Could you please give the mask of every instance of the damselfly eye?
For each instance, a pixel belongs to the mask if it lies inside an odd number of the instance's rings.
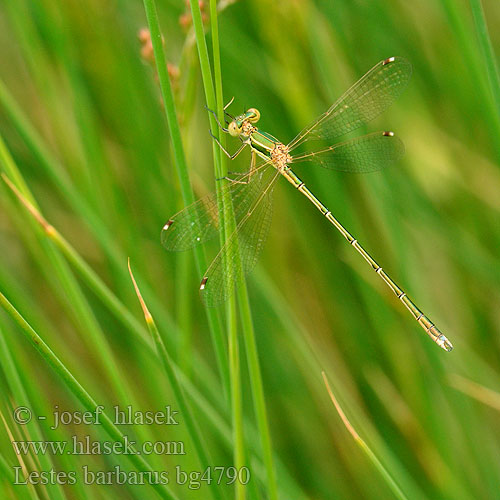
[[[256,123],[260,118],[260,112],[255,108],[251,108],[247,111],[247,115],[249,115],[248,120],[249,121],[252,123]]]
[[[241,127],[238,127],[236,121],[232,121],[228,126],[228,131],[230,135],[235,137],[240,135],[241,131]]]

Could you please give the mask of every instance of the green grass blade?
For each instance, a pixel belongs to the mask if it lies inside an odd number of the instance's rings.
[[[474,19],[477,34],[487,73],[491,91],[498,114],[500,115],[500,78],[497,61],[491,41],[482,4],[481,0],[470,0],[470,4]]]
[[[324,382],[329,395],[338,413],[347,429],[357,444],[367,456],[393,492],[395,496],[401,500],[408,500],[408,498],[401,490],[387,469],[383,465],[374,453],[366,443],[359,435],[349,421],[340,406],[333,393],[328,382],[325,372],[322,372]]]
[[[229,355],[231,398],[233,436],[234,444],[233,458],[235,467],[242,467],[245,454],[245,445],[243,433],[240,358],[240,353],[237,333],[236,306],[234,296],[228,299],[226,309],[229,349]],[[201,71],[207,107],[212,110],[217,109],[216,95],[214,89],[212,72],[209,59],[199,3],[195,0],[191,0],[190,4],[193,21]],[[224,178],[221,160],[221,151],[214,142],[212,148],[213,152],[215,177],[222,180],[216,183],[219,207],[219,214],[223,221],[223,230],[220,234],[220,242],[221,248],[229,236],[234,230],[235,226],[231,200],[221,196],[220,190],[227,182]],[[239,484],[236,488],[236,499],[244,500],[247,490]],[[213,115],[208,113],[210,128],[219,134],[219,130]],[[216,19],[211,19],[212,27]]]
[[[228,339],[231,382],[232,420],[234,450],[233,454],[234,460],[234,465],[238,470],[247,465],[246,458],[246,449],[244,431],[243,401],[241,377],[240,345],[238,337],[237,314],[236,300],[231,296],[227,308]],[[213,109],[217,114],[220,123],[224,123],[224,114],[223,110],[224,102],[222,82],[217,5],[215,0],[210,0],[210,19],[215,86],[215,100]],[[224,226],[225,238],[221,238],[221,246],[235,229],[231,200],[222,200],[224,216]],[[201,43],[200,62],[202,52],[206,73],[205,80],[211,82],[210,65],[206,63],[204,42],[201,38],[199,7],[191,5],[191,11],[198,29],[197,36],[197,46]],[[215,176],[220,179],[227,175],[227,159],[222,149],[213,144],[214,154],[219,156],[219,163],[215,162]],[[239,482],[236,485],[235,499],[244,500],[247,496],[247,487]],[[217,125],[213,129],[223,148],[226,148],[226,136]],[[207,84],[204,89],[207,93]],[[209,98],[207,94],[207,103]]]
[[[242,282],[237,284],[237,291],[242,319],[243,334],[249,363],[250,379],[254,404],[261,441],[263,459],[267,474],[267,489],[270,500],[277,500],[277,489],[269,427],[266,410],[265,400],[257,350],[254,333],[246,284]],[[201,68],[208,108],[216,109],[215,94],[206,44],[199,5],[196,0],[190,0]],[[224,215],[226,236],[234,230],[234,217],[228,206],[232,206],[228,203],[224,203]],[[222,96],[221,78],[218,74],[216,80],[220,86],[218,94]],[[212,130],[218,130],[214,118],[210,117]],[[216,175],[222,176],[222,168],[216,163]],[[213,27],[212,31],[217,37],[218,29]],[[234,310],[230,303],[229,308],[230,314]],[[228,322],[230,326],[234,324],[230,317]],[[218,47],[218,38],[214,44]],[[218,102],[219,110],[222,103]],[[216,151],[215,155],[216,161],[218,157]],[[238,366],[236,359],[234,367]],[[216,66],[219,73],[221,68]],[[220,60],[216,57],[216,63]]]
[[[242,283],[238,288],[238,294],[243,332],[250,376],[251,387],[254,405],[260,437],[264,464],[265,464],[267,476],[267,489],[270,500],[278,500],[278,492],[270,431],[269,426],[265,399],[264,390],[254,329],[251,314],[247,289],[246,284]]]

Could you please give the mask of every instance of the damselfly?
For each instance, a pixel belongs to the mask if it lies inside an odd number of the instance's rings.
[[[312,140],[330,141],[357,129],[377,116],[397,98],[406,86],[411,76],[411,64],[403,58],[391,57],[377,64],[339,98],[329,109],[301,132],[287,146],[254,125],[260,118],[259,110],[252,108],[235,118],[225,112],[232,120],[225,129],[217,120],[222,130],[241,140],[241,147],[232,155],[219,145],[232,160],[248,145],[253,160],[249,172],[232,179],[221,191],[221,195],[232,202],[236,226],[208,269],[200,285],[201,296],[207,306],[217,306],[233,292],[236,282],[254,267],[269,230],[272,204],[272,193],[276,181],[281,175],[311,201],[314,205],[361,255],[402,302],[430,337],[446,351],[452,350],[452,344],[352,236],[291,169],[291,164],[308,161],[312,161],[326,168],[344,172],[371,172],[384,168],[400,158],[404,152],[403,143],[391,132],[378,132],[362,136],[309,152],[293,155],[292,153],[299,145]],[[217,234],[221,227],[216,195],[212,194],[199,200],[173,216],[163,228],[161,240],[165,248],[172,251],[185,250],[203,243]],[[256,165],[257,157],[264,161]]]

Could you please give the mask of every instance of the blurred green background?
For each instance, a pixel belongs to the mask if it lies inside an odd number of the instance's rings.
[[[262,112],[259,126],[286,143],[379,60],[396,55],[408,58],[414,67],[410,85],[398,102],[363,131],[394,130],[407,145],[404,160],[382,172],[362,176],[334,173],[306,163],[295,171],[455,345],[449,355],[432,343],[394,295],[308,202],[282,180],[276,189],[272,229],[258,266],[247,281],[281,499],[393,498],[395,493],[346,430],[328,396],[320,374],[324,370],[347,417],[407,498],[458,499],[500,499],[500,265],[498,260],[500,240],[500,90],[495,75],[495,54],[485,52],[477,1],[431,0],[412,2],[221,0],[218,9],[224,100],[235,97],[232,114],[254,106]],[[0,6],[0,169],[21,189],[25,183],[45,216],[124,308],[114,311],[98,287],[52,244],[2,180],[0,184],[0,289],[99,403],[154,410],[175,402],[159,361],[138,334],[144,321],[127,270],[127,256],[173,361],[215,466],[233,464],[231,405],[224,391],[203,306],[197,292],[200,279],[192,254],[168,254],[159,243],[161,226],[183,206],[157,76],[137,33],[147,25],[142,1],[4,0]],[[100,429],[69,425],[52,432],[44,422],[29,430],[12,422],[12,409],[25,402],[36,414],[50,415],[55,405],[73,411],[83,408],[22,335],[18,327],[5,312],[0,313],[2,407],[4,422],[0,434],[1,498],[155,498],[151,486],[12,486],[12,468],[20,463],[10,443],[14,439],[66,439],[74,433],[105,439]],[[214,189],[212,144],[190,12],[183,0],[160,0],[157,5],[191,183],[197,198]],[[246,459],[253,475],[247,498],[269,498],[245,352],[241,341],[241,371]],[[49,456],[43,464],[37,456],[23,457],[28,470],[71,470],[90,463],[96,469],[111,469],[122,458]],[[185,425],[132,427],[124,431],[140,440],[189,440]],[[190,444],[186,456],[147,456],[154,469],[201,469]],[[489,0],[482,2],[494,52],[500,43],[500,3]],[[180,498],[209,499],[207,485],[198,490],[171,483],[168,487]],[[249,165],[249,153],[240,155],[229,170],[245,171]],[[208,4],[202,3],[210,54]],[[232,486],[221,487],[222,498],[236,498]],[[216,243],[206,249],[209,260],[217,253]],[[228,139],[228,148],[234,152],[239,141]]]

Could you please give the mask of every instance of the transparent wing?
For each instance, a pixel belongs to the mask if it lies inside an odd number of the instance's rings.
[[[373,119],[385,110],[399,96],[406,86],[411,76],[411,65],[406,59],[399,57],[393,57],[380,62],[369,71],[339,98],[327,111],[297,135],[289,145],[291,150],[306,140],[315,139],[331,140],[354,130]]]
[[[183,251],[208,241],[218,233],[220,227],[216,194],[212,193],[196,201],[173,216],[162,229],[161,236],[162,245],[169,251]],[[221,194],[228,199],[232,199],[235,217],[237,222],[246,214],[264,188],[266,178],[265,171],[269,169],[271,165],[265,165],[257,171],[246,175],[224,187]]]
[[[391,132],[378,132],[363,136],[341,143],[332,146],[323,150],[315,152],[309,152],[293,158],[293,163],[308,161],[313,161],[319,163],[322,167],[338,171],[353,173],[366,173],[379,170],[398,160],[403,155],[405,150],[403,142]]]
[[[272,214],[272,193],[275,181],[280,175],[277,171],[268,186],[261,194],[246,217],[242,219],[235,230],[226,242],[208,269],[200,287],[200,294],[205,305],[212,307],[219,305],[227,299],[233,292],[235,283],[246,274],[252,270],[266,241],[270,226]]]

